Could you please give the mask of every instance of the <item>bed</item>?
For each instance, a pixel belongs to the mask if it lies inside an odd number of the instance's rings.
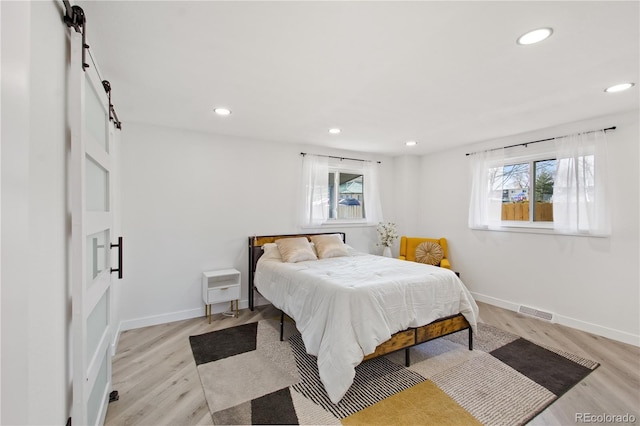
[[[320,233],[259,236],[249,237],[249,306],[254,309],[254,288],[277,308],[295,321],[308,353],[317,357],[320,377],[332,402],[337,404],[352,384],[356,366],[366,360],[404,349],[409,364],[409,347],[462,330],[469,330],[469,349],[472,350],[472,336],[477,324],[478,308],[470,293],[454,272],[443,268],[358,252],[345,245],[345,233]],[[327,239],[339,239],[342,246],[337,256],[320,255],[325,247],[315,244],[312,248],[318,258],[292,262],[281,255],[284,244],[302,240],[319,242]]]

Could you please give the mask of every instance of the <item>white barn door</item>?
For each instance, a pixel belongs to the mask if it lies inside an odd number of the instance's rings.
[[[95,61],[90,61],[90,66],[83,69],[83,44],[81,34],[70,30],[71,54],[69,93],[69,116],[71,131],[70,185],[72,239],[71,243],[73,396],[72,425],[102,425],[104,421],[112,387],[111,378],[112,305],[113,297],[111,278],[112,262],[116,263],[121,246],[111,247],[117,239],[113,232],[114,213],[112,200],[115,187],[112,183],[115,166],[112,151],[115,127],[109,119],[109,100],[99,76]]]

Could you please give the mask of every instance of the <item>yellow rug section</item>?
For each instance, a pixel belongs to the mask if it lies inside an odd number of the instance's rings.
[[[480,425],[482,424],[466,411],[431,381],[427,380],[421,383],[381,401],[342,420],[343,425],[436,425],[440,426],[445,425],[459,426],[464,425]]]

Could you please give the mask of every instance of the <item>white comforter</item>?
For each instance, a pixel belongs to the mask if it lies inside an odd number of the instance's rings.
[[[393,333],[412,327],[422,326],[442,317],[462,313],[476,332],[478,308],[471,295],[459,278],[451,270],[413,262],[360,253],[350,256],[286,264],[279,260],[267,259],[258,261],[254,282],[257,289],[276,307],[282,310],[295,321],[308,353],[317,356],[320,377],[332,402],[339,402],[353,382],[356,366],[381,343],[389,339]]]

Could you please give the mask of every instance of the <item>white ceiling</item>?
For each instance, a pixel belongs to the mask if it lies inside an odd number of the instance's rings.
[[[522,133],[599,116],[639,109],[640,2],[584,1],[522,2],[346,1],[320,2],[108,1],[85,1],[76,3],[84,9],[92,54],[98,59],[102,76],[113,84],[112,100],[124,127],[131,121],[265,140],[306,144],[391,155],[422,154],[474,142]],[[516,38],[528,30],[545,26],[554,28],[553,36],[539,45],[517,46]],[[633,80],[637,86],[626,92],[610,95],[602,91],[609,85]],[[211,112],[215,106],[226,106],[234,112],[224,119]],[[340,135],[329,135],[330,126],[343,129]],[[419,142],[413,149],[403,145],[410,138]]]

